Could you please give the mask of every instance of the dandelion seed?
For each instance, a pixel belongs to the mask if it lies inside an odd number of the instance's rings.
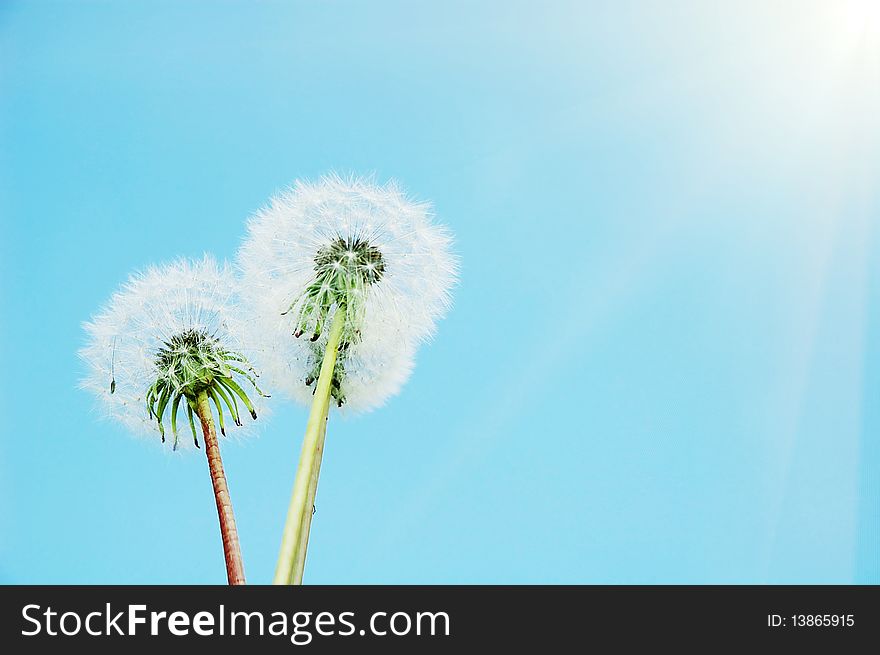
[[[444,228],[431,222],[428,205],[410,201],[394,183],[378,186],[369,181],[328,176],[315,183],[300,182],[272,200],[250,220],[248,236],[237,258],[254,318],[250,325],[264,352],[264,368],[274,385],[312,407],[275,577],[276,584],[301,583],[311,518],[305,510],[314,501],[331,397],[337,406],[354,411],[373,410],[397,392],[410,375],[417,346],[433,334],[435,323],[450,307],[450,290],[457,276],[457,259],[450,254],[451,236]]]
[[[111,375],[110,394],[115,393],[116,386],[115,373],[115,358],[116,338],[114,337],[113,341],[111,359]]]
[[[257,397],[265,396],[256,384],[254,370],[246,356],[236,298],[236,281],[230,269],[207,257],[197,262],[180,261],[171,265],[153,268],[133,277],[85,327],[90,341],[79,353],[89,370],[81,385],[96,394],[107,415],[135,432],[156,436],[165,444],[167,418],[174,451],[190,443],[179,438],[178,419],[181,409],[186,411],[194,447],[200,448],[194,418],[201,424],[220,522],[229,584],[244,584],[244,573],[234,516],[214,425],[215,410],[222,435],[226,434],[225,411],[237,426],[241,425],[239,400],[255,420],[257,411],[244,386],[253,387]],[[109,394],[106,385],[108,372],[111,379]]]

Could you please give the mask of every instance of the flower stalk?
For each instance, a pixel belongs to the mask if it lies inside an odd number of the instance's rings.
[[[315,501],[319,476],[322,462],[328,417],[329,412],[325,411],[316,447],[315,459],[309,487],[305,513],[303,517],[303,524],[294,557],[294,566],[290,584],[298,585],[302,584],[312,518],[315,510]]]
[[[204,438],[205,448],[218,514],[228,580],[229,585],[242,585],[246,583],[242,556],[231,499],[222,462],[219,445],[211,409],[209,395],[205,389],[198,393],[195,403],[197,414],[200,420]]]
[[[90,369],[81,386],[95,393],[108,417],[121,422],[133,432],[145,433],[175,451],[192,447],[205,450],[218,515],[228,582],[237,585],[246,581],[231,499],[218,441],[250,419],[256,420],[261,398],[269,397],[257,385],[259,374],[247,356],[258,342],[245,327],[248,321],[240,303],[238,283],[231,268],[207,256],[201,261],[181,260],[136,274],[85,327],[90,340],[79,353]]]
[[[344,307],[337,306],[331,325],[312,402],[296,476],[283,534],[281,546],[273,583],[277,585],[300,585],[302,580],[311,522],[311,517],[321,464],[331,393],[331,386],[345,320],[346,312]]]
[[[248,235],[237,256],[253,318],[247,325],[258,333],[253,342],[261,344],[259,366],[274,386],[311,408],[285,523],[273,583],[282,585],[302,583],[315,498],[323,456],[331,402],[351,413],[373,410],[399,391],[413,369],[415,352],[434,332],[435,321],[447,312],[458,268],[457,259],[450,251],[451,234],[433,221],[428,203],[412,201],[394,181],[379,186],[373,180],[330,174],[315,182],[300,181],[274,198],[248,221]]]

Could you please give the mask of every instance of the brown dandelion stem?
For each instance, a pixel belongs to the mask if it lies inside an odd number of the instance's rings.
[[[207,391],[201,391],[196,398],[196,412],[200,420],[204,437],[205,449],[217,507],[229,585],[242,585],[246,583],[243,562],[231,499],[222,462],[219,445]]]
[[[273,582],[278,585],[301,584],[311,521],[311,514],[317,486],[329,408],[331,385],[345,318],[345,309],[337,308],[333,318],[311,407],[290,503],[282,537],[282,542]]]

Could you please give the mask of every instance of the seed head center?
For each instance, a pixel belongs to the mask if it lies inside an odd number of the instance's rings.
[[[356,237],[343,238],[338,237],[319,250],[315,257],[315,270],[319,278],[330,273],[335,273],[337,277],[348,278],[340,280],[344,288],[350,288],[358,282],[368,285],[378,282],[385,272],[385,264],[381,251],[364,239]]]

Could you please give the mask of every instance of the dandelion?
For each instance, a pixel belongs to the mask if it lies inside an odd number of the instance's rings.
[[[114,294],[106,307],[84,326],[90,341],[79,353],[89,370],[81,385],[95,394],[104,413],[136,433],[147,435],[175,450],[182,447],[200,447],[195,418],[201,426],[218,513],[229,584],[244,584],[245,578],[235,521],[215,428],[214,412],[222,435],[226,436],[226,412],[235,426],[242,426],[245,413],[254,421],[258,412],[244,388],[253,387],[257,397],[265,395],[257,386],[256,373],[245,354],[240,319],[236,311],[235,278],[230,269],[207,257],[198,262],[180,261],[133,276],[121,290]],[[179,429],[181,409],[186,412],[191,438],[184,438]]]
[[[451,304],[450,290],[457,276],[457,260],[450,254],[451,236],[444,228],[431,222],[428,205],[410,201],[394,183],[379,186],[367,180],[328,176],[315,183],[300,182],[274,198],[252,218],[238,257],[248,301],[253,304],[255,337],[272,356],[265,359],[265,369],[275,385],[311,407],[274,580],[276,584],[301,584],[312,514],[331,403],[351,411],[365,411],[379,406],[398,391],[411,373],[417,346],[433,334],[435,324]]]

